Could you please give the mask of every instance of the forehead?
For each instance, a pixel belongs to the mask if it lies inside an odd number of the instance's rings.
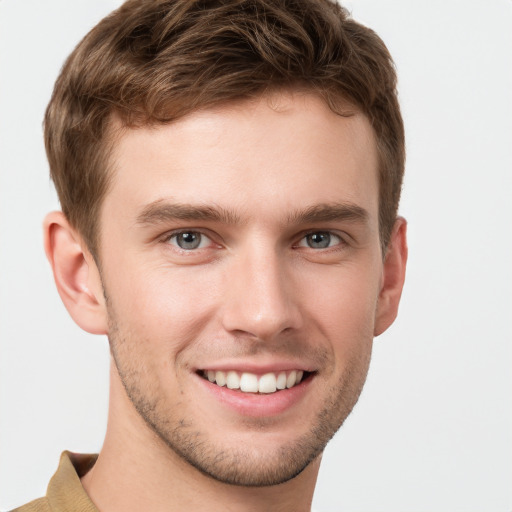
[[[346,202],[357,204],[376,216],[378,207],[377,151],[373,131],[366,116],[354,110],[346,117],[333,113],[319,97],[303,93],[283,93],[228,104],[195,112],[170,124],[123,130],[114,148],[112,184],[105,200],[105,209],[122,207],[128,215],[133,209],[133,215],[152,202],[166,200],[188,203],[215,204],[234,210],[242,216],[285,215],[286,210],[311,207],[321,203]]]

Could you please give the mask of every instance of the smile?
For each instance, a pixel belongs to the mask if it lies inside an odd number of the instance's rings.
[[[302,370],[296,370],[276,372],[270,372],[262,375],[246,372],[211,370],[205,370],[201,372],[201,376],[217,386],[224,387],[234,390],[239,390],[244,393],[256,393],[269,394],[296,386],[305,378],[305,372]]]

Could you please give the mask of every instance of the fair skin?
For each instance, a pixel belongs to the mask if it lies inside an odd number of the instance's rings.
[[[298,92],[246,101],[197,112],[169,125],[123,130],[114,150],[114,178],[101,210],[98,266],[77,234],[58,211],[49,215],[45,221],[46,247],[61,297],[73,318],[86,331],[109,336],[112,354],[110,409],[107,434],[96,465],[81,479],[86,491],[101,512],[209,510],[263,511],[307,511],[310,507],[323,448],[348,415],[357,400],[366,376],[374,337],[386,330],[395,318],[404,279],[406,258],[405,221],[398,219],[384,258],[379,241],[377,155],[372,128],[363,114],[344,117],[333,114],[319,98]]]

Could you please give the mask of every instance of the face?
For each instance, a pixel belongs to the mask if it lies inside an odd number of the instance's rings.
[[[170,125],[126,130],[114,151],[114,179],[101,211],[100,262],[109,318],[109,338],[116,366],[130,402],[145,421],[145,428],[157,434],[166,447],[196,468],[222,482],[253,486],[278,484],[294,477],[319,455],[350,412],[362,389],[369,363],[383,269],[378,230],[378,194],[376,146],[371,127],[363,114],[340,118],[316,97],[297,93],[239,103],[194,113]]]

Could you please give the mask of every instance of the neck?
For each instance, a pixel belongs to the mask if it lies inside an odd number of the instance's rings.
[[[111,391],[108,426],[104,444],[95,466],[81,479],[87,493],[100,512],[132,512],[143,510],[148,512],[201,511],[211,510],[214,503],[216,510],[236,510],[240,512],[256,512],[272,510],[278,512],[309,512],[321,458],[316,459],[298,476],[282,484],[262,487],[247,487],[225,484],[205,475],[186,462],[166,445],[147,425],[133,407],[114,369],[111,369]]]

